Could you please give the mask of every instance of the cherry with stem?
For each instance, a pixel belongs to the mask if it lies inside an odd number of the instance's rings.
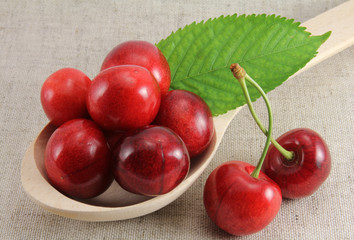
[[[283,197],[293,199],[309,196],[315,192],[327,178],[330,172],[331,166],[331,157],[327,146],[325,142],[318,133],[310,129],[304,128],[299,128],[287,132],[277,139],[277,141],[271,138],[272,145],[270,146],[261,170],[275,181],[281,188]],[[246,81],[261,92],[261,87],[238,65],[234,65],[238,73],[233,75],[238,79],[243,91],[247,104],[252,115],[257,124],[264,134],[268,135],[269,131],[265,129],[254,110],[246,85]]]
[[[265,174],[261,170],[264,161],[270,144],[272,131],[272,113],[270,104],[267,97],[261,88],[258,89],[264,99],[267,106],[269,118],[269,123],[266,142],[257,166],[255,167],[245,162],[237,161],[230,161],[223,164],[212,171],[207,180],[205,185],[203,198],[206,211],[211,220],[219,227],[225,231],[233,235],[248,235],[259,231],[265,228],[275,217],[279,211],[282,200],[281,190],[277,184]],[[244,70],[232,64],[231,69],[235,76],[242,75]]]

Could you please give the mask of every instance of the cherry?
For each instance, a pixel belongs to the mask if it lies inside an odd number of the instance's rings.
[[[159,109],[161,98],[159,87],[156,81],[149,71],[143,67],[131,65],[122,65],[109,68],[99,73],[93,80],[91,86],[88,91],[87,104],[89,113],[93,120],[106,130],[117,131],[133,130],[149,124],[153,121]]]
[[[184,90],[173,90],[165,94],[162,98],[160,109],[154,123],[157,125],[165,126],[171,129],[181,137],[187,147],[190,157],[195,157],[206,149],[210,143],[214,133],[214,126],[211,112],[208,106],[204,101],[204,100],[194,93]]]
[[[264,162],[262,169],[265,173],[279,185],[281,189],[283,197],[293,199],[304,197],[311,195],[316,191],[327,178],[329,175],[331,167],[331,157],[327,145],[318,133],[310,129],[301,128],[292,130],[284,134],[276,140],[284,148],[294,153],[293,158],[287,160],[272,144],[270,147]]]
[[[41,103],[44,111],[51,123],[57,127],[69,120],[77,118],[84,118],[89,116],[86,107],[86,101],[87,91],[92,81],[82,72],[76,69],[70,68],[63,68],[50,75],[45,81],[42,86],[40,95],[41,99]]]
[[[160,86],[161,94],[165,94],[168,90],[170,86],[171,81],[171,77],[170,68],[166,59],[160,50],[154,45],[148,42],[144,41],[128,41],[118,45],[110,51],[104,60],[101,69],[101,71],[110,67],[120,65],[136,65],[141,66],[149,70],[155,78],[159,85]]]
[[[245,235],[254,233],[259,231],[266,227],[276,216],[280,208],[282,200],[281,192],[278,185],[261,171],[258,178],[251,176],[252,171],[254,171],[255,167],[247,163],[239,161],[231,161],[223,164],[212,171],[207,180],[204,189],[203,199],[205,208],[208,215],[216,225],[225,231],[233,235]]]
[[[119,143],[116,144],[114,165],[114,176],[119,185],[128,191],[133,193],[152,196],[164,194],[170,191],[183,181],[189,171],[190,163],[188,152],[182,140],[171,130],[165,127],[159,126],[147,126],[143,128],[130,133],[120,139]]]
[[[74,119],[65,123],[55,130],[49,139],[45,151],[45,167],[49,181],[57,190],[71,197],[76,198],[85,199],[97,196],[105,191],[109,187],[113,180],[111,169],[111,153],[109,149],[105,138],[102,132],[96,124],[90,120],[84,119]]]

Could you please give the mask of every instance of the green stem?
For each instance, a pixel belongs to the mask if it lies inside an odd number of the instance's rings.
[[[257,124],[264,134],[267,135],[267,131],[259,119],[254,109],[245,83],[244,86],[241,85],[247,104],[252,115]],[[272,137],[271,136],[271,141],[275,148],[288,160],[289,160],[293,159],[294,153],[285,149]],[[262,91],[264,93],[261,87],[247,74],[246,73],[244,79],[250,83],[260,92]]]
[[[262,88],[250,77],[240,65],[236,64],[231,64],[230,68],[233,73],[235,77],[239,82],[246,100],[246,102],[253,117],[259,127],[262,131],[267,137],[266,143],[264,148],[260,159],[255,169],[251,175],[256,178],[258,178],[261,169],[269,147],[271,141],[274,146],[287,160],[293,159],[294,153],[283,148],[277,141],[272,138],[272,124],[273,124],[271,107],[268,99]],[[269,121],[268,132],[262,124],[255,111],[253,107],[246,83],[247,81],[260,93],[266,104],[268,112],[268,117]]]
[[[245,81],[245,79],[253,85],[259,92],[263,92],[264,93],[262,89],[245,71],[240,65],[236,64],[231,64],[230,68],[234,75],[236,79],[238,79],[241,85],[246,101],[246,102],[253,117],[259,127],[266,136],[268,133],[264,126],[262,124],[254,110],[248,91]],[[283,148],[274,138],[270,137],[270,139],[275,148],[288,160],[292,160],[294,156],[294,153]],[[241,83],[240,79],[244,79]]]
[[[253,172],[251,174],[252,177],[258,178],[260,172],[265,158],[270,145],[271,139],[272,130],[273,120],[272,112],[270,104],[268,99],[266,95],[260,87],[254,82],[250,82],[261,94],[266,104],[268,112],[268,120],[269,118],[267,137],[264,149],[263,150],[260,160],[259,160],[257,165]],[[245,83],[240,85],[243,85],[244,86],[247,93],[248,93],[248,91],[245,82],[245,78],[242,79],[244,80],[239,80],[240,84],[241,82]]]
[[[260,172],[265,158],[271,142],[272,127],[273,123],[273,119],[271,107],[268,99],[262,88],[260,88],[258,84],[254,81],[247,79],[260,93],[264,100],[266,104],[268,112],[268,121],[269,119],[267,137],[265,145],[260,159],[256,167],[251,174],[254,178],[258,178]],[[244,69],[237,64],[231,64],[230,68],[234,75],[238,80],[242,88],[243,92],[246,97],[246,99],[249,99],[249,95],[245,80],[245,76],[247,75]],[[256,116],[254,110],[253,113],[251,112],[253,117]],[[254,119],[259,121],[258,116]]]

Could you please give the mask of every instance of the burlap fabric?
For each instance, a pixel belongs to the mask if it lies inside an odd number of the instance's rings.
[[[146,216],[124,221],[97,223],[77,221],[54,215],[40,208],[27,197],[21,185],[20,176],[20,167],[25,150],[48,121],[40,105],[39,95],[42,82],[53,72],[64,67],[78,68],[92,78],[98,73],[102,60],[111,48],[124,40],[141,39],[155,43],[179,28],[196,21],[206,20],[220,15],[262,13],[282,15],[303,22],[345,1],[342,0],[278,0],[270,1],[214,0],[162,1],[137,0],[131,1],[59,1],[1,0],[0,5],[0,192],[0,239],[7,239],[286,239],[354,239],[354,156],[353,152],[354,88],[354,47],[349,48],[286,82],[269,94],[274,113],[274,136],[278,136],[290,129],[301,127],[311,128],[319,132],[328,143],[332,156],[332,172],[325,184],[311,197],[293,201],[285,200],[276,218],[269,226],[259,233],[241,238],[233,237],[218,229],[208,218],[203,207],[202,192],[208,174],[216,167],[225,161],[237,159],[255,164],[258,160],[265,141],[246,108],[242,109],[229,126],[220,147],[208,168],[186,193],[167,207]],[[263,101],[257,100],[254,106],[261,118],[266,122],[267,114]]]

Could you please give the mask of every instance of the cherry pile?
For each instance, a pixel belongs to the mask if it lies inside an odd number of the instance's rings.
[[[60,69],[48,77],[42,85],[41,94],[41,101],[44,111],[51,123],[57,128],[49,138],[45,151],[45,167],[49,182],[59,191],[72,198],[84,199],[98,196],[106,190],[114,180],[123,188],[131,193],[153,196],[163,194],[172,190],[186,178],[190,168],[190,162],[208,147],[214,134],[213,118],[208,106],[197,94],[184,90],[169,90],[171,81],[170,69],[167,61],[159,49],[153,44],[143,41],[128,41],[117,46],[110,51],[102,63],[101,70],[92,81],[81,71],[71,68]]]

